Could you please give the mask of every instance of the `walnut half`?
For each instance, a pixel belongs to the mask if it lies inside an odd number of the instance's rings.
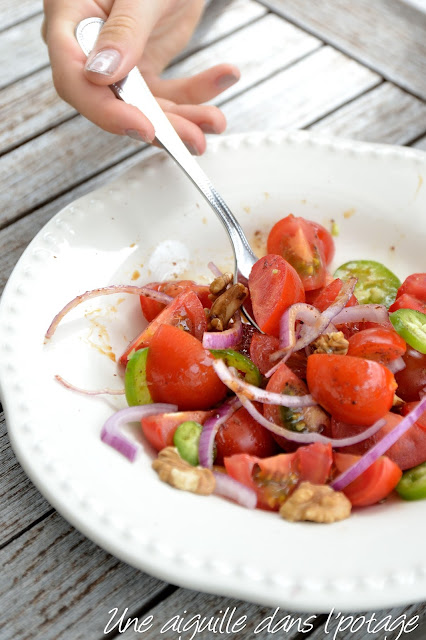
[[[308,482],[303,482],[299,486],[286,501],[281,507],[279,512],[282,517],[290,521],[310,521],[322,523],[330,523],[348,518],[351,511],[351,504],[347,497],[341,492],[334,491],[330,486],[324,485],[315,485]]]
[[[153,469],[157,472],[161,480],[181,490],[188,491],[201,495],[208,495],[214,492],[215,486],[215,477],[210,469],[198,466],[194,467],[180,457],[177,448],[169,446],[159,452],[157,459],[153,461],[152,465]]]
[[[340,355],[347,355],[349,344],[342,331],[332,332],[328,334],[323,334],[316,339],[312,344],[314,348],[312,353],[324,353]]]

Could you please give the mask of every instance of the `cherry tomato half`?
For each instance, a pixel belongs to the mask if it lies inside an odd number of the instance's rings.
[[[318,232],[319,226],[301,217],[296,217],[290,214],[276,223],[270,231],[267,241],[267,247],[268,253],[280,255],[288,261],[296,270],[300,277],[306,291],[319,288],[325,284],[327,260],[332,254],[333,240],[325,228],[321,227],[321,240]],[[325,243],[328,255],[326,256]],[[327,237],[326,244],[323,240]]]
[[[209,297],[209,287],[206,285],[199,285],[193,281],[189,280],[179,280],[177,281],[168,281],[160,283],[154,282],[147,285],[147,287],[166,294],[174,298],[184,291],[191,290],[195,293],[200,300],[203,308],[210,308],[212,303]],[[151,298],[144,296],[140,296],[140,301],[142,312],[146,320],[150,322],[164,309],[166,305]]]
[[[406,366],[404,369],[395,374],[395,378],[398,385],[397,395],[406,402],[411,402],[419,400],[421,390],[426,387],[426,355],[412,348],[408,348],[406,352],[402,357]]]
[[[395,391],[397,386],[393,374],[385,367],[377,362],[356,357],[328,354],[313,354],[308,357],[307,366],[307,381],[310,392],[316,401],[334,417],[345,422],[361,425],[371,425],[386,414],[392,406]]]
[[[359,331],[349,338],[349,345],[347,355],[360,357],[379,362],[386,365],[397,358],[401,357],[406,351],[406,344],[396,331],[391,328],[378,326]]]
[[[305,297],[302,283],[295,269],[283,258],[278,255],[267,255],[256,262],[251,271],[248,283],[254,316],[261,330],[268,334],[278,337],[280,319],[285,310],[296,302],[304,302]]]
[[[214,359],[209,352],[204,349],[200,341],[190,334],[174,326],[165,324],[158,328],[151,340],[146,365],[146,377],[152,398],[154,402],[164,402],[178,405],[179,410],[200,409],[207,409],[212,407],[225,397],[227,389],[218,377],[212,365]]]
[[[368,506],[376,503],[384,499],[395,488],[402,476],[402,472],[400,468],[386,456],[382,456],[377,460],[356,479],[345,488],[344,487],[343,492],[351,502],[353,506]],[[340,453],[334,453],[334,458],[335,464],[339,472],[343,472],[358,460],[360,456],[356,456]]]

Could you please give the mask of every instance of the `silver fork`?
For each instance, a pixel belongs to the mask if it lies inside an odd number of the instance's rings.
[[[119,99],[140,109],[151,122],[155,128],[156,140],[191,180],[201,193],[224,225],[230,240],[234,255],[234,282],[241,281],[247,282],[252,266],[257,260],[239,223],[196,160],[190,153],[172,126],[148,87],[138,69],[134,67],[125,78],[109,87]],[[104,23],[102,19],[94,17],[83,20],[78,25],[76,31],[76,38],[86,56],[92,51],[100,31]],[[245,312],[247,319],[256,326],[256,322]]]

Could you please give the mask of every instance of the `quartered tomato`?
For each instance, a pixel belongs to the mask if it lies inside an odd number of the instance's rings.
[[[410,468],[417,465],[426,460],[426,423],[422,427],[420,422],[416,422],[406,433],[402,435],[394,445],[387,450],[386,455],[393,461],[403,470]],[[375,434],[371,437],[357,444],[342,448],[340,451],[350,454],[363,455],[377,442],[396,427],[403,420],[402,416],[392,412],[388,412],[384,417],[386,424]],[[332,418],[331,427],[331,434],[333,438],[342,438],[356,435],[365,430],[363,426],[347,424]]]
[[[341,279],[335,278],[327,285],[316,292],[316,295],[311,295],[310,300],[310,304],[314,305],[321,313],[334,302],[342,287],[343,283]],[[358,304],[358,301],[353,294],[345,306],[348,307]]]
[[[184,291],[189,290],[193,291],[201,301],[203,308],[210,308],[212,303],[209,297],[210,292],[208,286],[199,285],[193,281],[189,280],[180,280],[178,281],[168,281],[160,283],[154,282],[147,285],[147,287],[166,294],[174,298]],[[146,320],[150,322],[167,306],[147,296],[140,296],[140,302],[143,314]]]
[[[299,409],[268,404],[264,404],[264,415],[267,420],[292,431],[302,432],[307,430],[312,431],[321,431],[329,426],[329,418],[325,412],[319,407],[306,407]],[[288,367],[286,363],[282,363],[269,380],[267,385],[266,390],[272,392],[286,394],[291,396],[306,395],[308,390],[304,382]],[[291,441],[285,438],[274,434],[274,438],[285,451],[293,451],[296,445]]]
[[[402,472],[400,468],[386,456],[382,456],[368,468],[356,479],[345,488],[344,487],[343,492],[354,506],[360,507],[372,505],[386,498],[396,486],[401,478]],[[337,470],[341,473],[354,464],[360,457],[341,453],[334,453],[334,460]]]
[[[233,455],[224,459],[225,468],[229,475],[255,491],[258,497],[257,507],[268,509],[277,510],[296,487],[299,482],[306,481],[318,484],[326,483],[330,474],[332,462],[332,446],[316,443],[301,447],[295,453],[279,454],[273,457],[263,458],[242,454]]]
[[[389,411],[393,403],[394,394],[397,386],[393,375],[390,370],[377,362],[357,357],[327,354],[313,354],[308,357],[307,370],[307,381],[310,392],[316,401],[333,416],[337,419],[354,424],[365,425],[371,425]]]
[[[166,307],[155,318],[127,347],[125,351],[120,358],[120,363],[126,366],[129,355],[134,351],[149,346],[152,338],[159,327],[166,324],[176,326],[193,335],[200,341],[207,326],[207,322],[203,307],[197,295],[192,291],[188,289],[181,293]]]
[[[268,334],[255,333],[252,338],[250,345],[250,357],[253,362],[258,368],[262,374],[266,374],[273,366],[274,363],[270,360],[270,356],[279,349],[279,340],[277,337],[266,335]]]
[[[402,356],[406,350],[406,342],[391,328],[378,326],[360,331],[349,338],[349,345],[347,355],[360,357],[379,362],[385,365]]]
[[[244,453],[262,458],[275,455],[279,449],[271,433],[256,421],[247,411],[244,407],[240,407],[219,429],[215,440],[217,453],[216,464],[222,464],[224,457],[232,456],[237,453]]]
[[[261,330],[270,335],[279,337],[279,324],[281,316],[288,307],[297,302],[303,302],[305,298],[303,285],[296,271],[288,262],[278,255],[267,255],[255,263],[250,274],[248,283],[254,316]]]
[[[398,288],[397,297],[404,294],[409,294],[426,303],[426,273],[416,273],[408,276],[404,281],[399,289]]]
[[[324,285],[326,277],[326,267],[333,255],[334,244],[331,235],[325,228],[317,224],[291,214],[276,223],[269,233],[267,244],[268,253],[277,254],[283,257],[295,268],[301,279],[305,290],[317,289]]]
[[[150,444],[158,451],[168,446],[173,446],[173,436],[179,425],[188,421],[194,421],[203,424],[206,419],[212,415],[212,412],[204,411],[188,411],[184,412],[179,412],[168,414],[158,414],[147,416],[141,419],[142,432]]]
[[[396,298],[395,302],[388,308],[391,313],[400,309],[410,309],[418,311],[422,313],[426,313],[426,300],[424,303],[417,298],[407,293],[404,293]]]
[[[146,365],[146,377],[153,402],[165,402],[178,405],[179,410],[202,409],[210,409],[225,397],[227,389],[218,377],[212,365],[214,359],[212,355],[204,349],[200,341],[189,333],[169,324],[162,324],[151,338]]]

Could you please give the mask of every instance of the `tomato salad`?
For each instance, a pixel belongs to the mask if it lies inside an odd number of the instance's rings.
[[[218,493],[247,507],[278,511],[285,519],[333,522],[348,517],[352,507],[364,507],[381,501],[394,491],[407,500],[426,498],[426,273],[411,274],[403,283],[382,264],[368,260],[353,260],[340,266],[332,276],[329,269],[334,255],[334,241],[328,230],[319,224],[291,214],[277,222],[267,235],[267,255],[255,262],[246,287],[211,264],[213,276],[209,287],[187,280],[148,283],[145,287],[113,286],[88,292],[70,302],[54,319],[45,337],[50,338],[64,315],[81,302],[95,296],[123,291],[140,295],[141,310],[148,323],[121,354],[119,364],[123,369],[128,407],[111,416],[102,429],[102,439],[133,461],[141,447],[121,431],[123,423],[139,420],[144,437],[159,454],[153,465],[160,478],[174,487],[200,494]],[[244,321],[243,307],[255,318],[258,328]]]

